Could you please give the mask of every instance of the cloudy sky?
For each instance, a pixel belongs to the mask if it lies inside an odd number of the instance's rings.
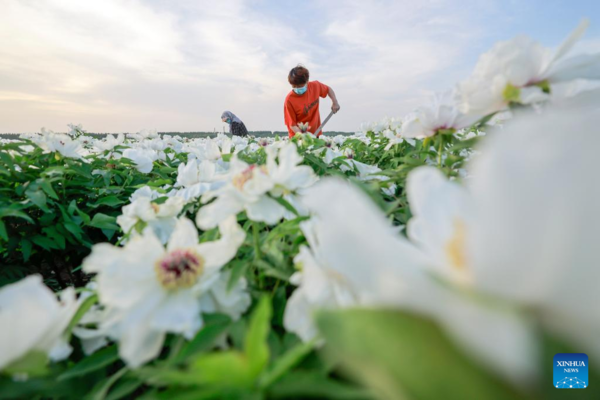
[[[525,33],[554,48],[587,15],[592,24],[579,48],[593,47],[600,50],[600,1],[513,0],[306,0],[302,1],[262,0],[101,0],[0,0],[0,132],[32,132],[44,127],[63,132],[68,123],[80,123],[91,132],[134,132],[144,128],[162,131],[210,131],[224,128],[219,118],[222,110],[231,110],[244,120],[250,130],[283,130],[283,100],[290,89],[286,79],[290,68],[301,62],[311,70],[311,77],[335,88],[342,110],[329,122],[329,130],[355,131],[362,122],[406,114],[435,91],[445,90],[470,73],[480,53],[490,48],[494,42]],[[321,113],[326,113],[331,104],[328,99],[321,102]]]

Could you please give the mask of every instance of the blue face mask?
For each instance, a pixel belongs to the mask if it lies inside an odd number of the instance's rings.
[[[226,123],[230,124],[231,123],[231,119],[229,118],[227,118],[226,121]]]
[[[307,83],[306,85],[300,88],[293,88],[293,90],[296,94],[301,95],[303,95],[307,90]]]

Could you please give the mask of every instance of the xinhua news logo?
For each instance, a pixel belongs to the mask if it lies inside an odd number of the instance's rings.
[[[581,353],[558,353],[554,356],[553,379],[555,388],[562,389],[583,389],[587,388],[589,384],[588,379],[588,355]]]

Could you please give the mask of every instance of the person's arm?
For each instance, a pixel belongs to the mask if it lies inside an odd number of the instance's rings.
[[[335,93],[331,87],[329,87],[328,94],[332,101],[332,105],[331,110],[335,113],[336,113],[340,110],[340,106],[339,104],[336,96]]]
[[[300,128],[297,126],[296,115],[294,110],[290,103],[289,103],[286,98],[286,102],[284,105],[284,120],[286,124],[294,133],[298,133],[301,132]]]

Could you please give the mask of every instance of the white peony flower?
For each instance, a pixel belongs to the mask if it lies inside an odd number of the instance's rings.
[[[87,136],[81,135],[74,140],[78,142],[82,145],[82,146],[88,148],[92,147],[96,140],[94,138]]]
[[[216,140],[220,148],[220,150],[222,155],[226,155],[231,154],[231,152],[233,145],[233,141],[227,136],[223,134],[218,134],[217,138]]]
[[[181,141],[181,138],[177,136],[178,137],[173,137],[169,135],[165,135],[163,138],[163,142],[165,143],[167,147],[172,148],[176,153],[180,153],[183,151],[184,145]]]
[[[179,188],[170,192],[168,196],[175,195],[182,197],[187,201],[194,199],[211,190],[215,190],[224,185],[222,181],[226,176],[217,173],[217,163],[207,160],[200,162],[196,159],[192,159],[185,163],[181,163],[178,168],[178,174],[175,186]]]
[[[436,167],[420,167],[413,170],[408,176],[406,185],[408,198],[413,217],[409,220],[407,230],[408,237],[421,248],[426,255],[430,258],[427,265],[434,272],[446,279],[458,284],[472,284],[472,275],[466,265],[467,261],[465,251],[467,230],[471,228],[474,219],[472,199],[465,188],[454,182],[450,182]]]
[[[123,214],[117,217],[117,223],[121,228],[125,234],[130,232],[134,235],[139,234],[138,230],[134,229],[139,222],[143,223],[142,229],[148,228],[152,230],[162,243],[166,243],[174,229],[177,221],[177,217],[185,204],[185,200],[180,197],[170,197],[164,203],[160,204],[153,203],[150,197],[139,197],[130,204],[122,208]]]
[[[152,130],[144,129],[139,132],[132,134],[128,134],[128,137],[139,141],[143,141],[147,139],[149,139],[158,138],[159,136],[156,130],[154,129]]]
[[[97,140],[94,144],[97,149],[101,151],[109,151],[113,150],[117,146],[124,144],[124,135],[119,133],[116,137],[108,133],[103,140]]]
[[[567,38],[555,52],[525,36],[519,36],[511,40],[497,43],[491,50],[481,56],[471,77],[459,84],[461,100],[460,108],[463,113],[482,116],[504,109],[510,101],[526,104],[542,101],[549,98],[548,92],[553,84],[578,79],[600,79],[600,54],[586,54],[565,58],[565,56],[587,28],[589,21],[585,19]]]
[[[44,150],[45,153],[52,152],[58,152],[63,156],[69,158],[74,158],[78,159],[82,157],[83,149],[78,141],[74,140],[69,136],[65,134],[59,134],[46,130],[42,127],[40,135],[35,135],[30,139],[33,141]]]
[[[284,207],[267,194],[277,197],[284,196],[291,196],[295,191],[312,185],[316,179],[314,173],[310,167],[297,165],[302,161],[293,143],[287,143],[277,152],[276,148],[267,152],[267,164],[259,166],[255,165],[249,165],[234,157],[231,163],[231,169],[229,173],[229,182],[222,188],[204,195],[201,201],[206,202],[216,197],[215,201],[202,207],[198,213],[196,220],[197,224],[203,229],[209,229],[215,226],[224,219],[245,210],[249,219],[268,223],[272,225],[282,219],[286,211]]]
[[[158,159],[157,154],[153,151],[149,150],[137,149],[130,148],[123,151],[123,157],[128,158],[134,161],[136,165],[136,169],[140,172],[144,173],[148,173],[152,171],[153,167],[153,162]]]
[[[311,249],[303,249],[297,260],[300,272],[292,278],[299,287],[292,295],[286,308],[284,319],[285,326],[305,340],[315,335],[312,319],[313,310],[351,306],[393,306],[424,314],[437,320],[451,337],[473,357],[515,382],[525,383],[536,376],[535,339],[532,328],[518,311],[502,305],[489,304],[455,290],[433,279],[425,267],[432,259],[402,237],[367,196],[346,182],[331,178],[325,179],[309,189],[304,202],[315,216],[312,231],[304,230]],[[490,337],[496,342],[496,346],[489,346]]]
[[[406,240],[402,238],[386,219],[382,212],[363,194],[345,182],[335,179],[327,179],[307,190],[303,201],[314,215],[309,224],[302,224],[302,230],[311,248],[303,247],[295,260],[299,272],[293,275],[291,281],[300,287],[291,295],[284,317],[285,328],[296,333],[305,340],[311,339],[316,332],[312,320],[312,311],[322,308],[337,308],[358,305],[380,304],[393,301],[405,291],[406,281],[391,278],[402,275],[402,271],[419,271],[418,263],[424,261],[421,253]]]
[[[213,160],[211,161],[217,160],[221,158],[221,151],[216,141],[212,140],[213,139],[208,138],[205,143],[204,146],[203,157],[207,160]]]
[[[379,167],[360,162],[354,159],[354,151],[349,148],[345,149],[344,153],[328,148],[324,151],[323,161],[329,165],[336,159],[340,157],[345,157],[344,162],[340,164],[340,170],[344,172],[351,171],[355,169],[358,173],[358,178],[363,181],[374,180],[388,180],[389,178],[383,175],[378,175],[376,174],[382,171]]]
[[[456,131],[467,127],[473,124],[480,116],[466,115],[459,112],[454,100],[455,94],[451,92],[448,92],[434,96],[432,103],[428,106],[419,107],[415,112],[406,117],[402,124],[401,135],[407,138],[420,138],[431,137],[441,130],[450,131]]]
[[[599,121],[597,105],[584,108],[548,108],[542,115],[524,114],[505,124],[502,135],[493,136],[487,141],[471,170],[470,192],[448,181],[437,171],[428,167],[416,168],[408,177],[407,191],[414,217],[408,224],[408,234],[430,257],[428,266],[442,277],[478,293],[533,312],[541,324],[575,344],[595,358],[600,358],[600,349],[597,338],[600,333],[600,321],[593,307],[600,275],[596,266],[600,261],[600,254],[594,241],[600,217],[595,205],[600,199],[600,187],[593,168],[597,138],[596,132]],[[569,293],[563,297],[556,293]]]
[[[236,136],[232,136],[231,140],[234,147],[234,153],[237,153],[244,150],[248,145],[248,139],[245,137]]]
[[[476,159],[471,171],[473,177],[470,185],[477,213],[477,222],[468,238],[471,271],[477,287],[484,291],[524,305],[537,311],[544,324],[575,344],[578,348],[600,361],[600,315],[596,310],[598,287],[600,280],[600,248],[597,243],[600,220],[600,181],[597,175],[597,149],[600,144],[598,129],[600,125],[600,100],[596,95],[594,104],[589,103],[594,97],[585,97],[587,104],[573,108],[567,106],[548,108],[540,115],[523,115],[505,123],[502,134],[490,136],[481,149],[482,154]]]
[[[0,289],[0,343],[0,370],[35,350],[47,354],[51,360],[58,361],[68,357],[72,349],[63,336],[64,332],[78,308],[74,290],[69,288],[62,292],[60,302],[52,291],[43,284],[40,276],[32,275],[16,283],[5,286]]]
[[[326,249],[319,245],[315,232],[314,221],[306,221],[301,224],[301,228],[311,248],[302,245],[298,254],[294,259],[295,264],[299,270],[290,279],[290,283],[299,286],[288,300],[284,317],[284,325],[287,330],[296,333],[303,341],[308,341],[317,336],[317,331],[312,319],[312,314],[319,309],[332,309],[352,306],[359,304],[359,298],[358,291],[345,279],[344,275],[333,268],[328,267],[326,259]]]
[[[153,200],[157,199],[157,198],[161,197],[161,194],[157,191],[148,186],[144,186],[140,188],[133,192],[129,199],[132,203],[137,199],[141,197],[147,197]]]
[[[232,259],[245,238],[245,234],[232,216],[220,224],[221,239],[210,242],[198,243],[198,232],[192,222],[184,217],[180,219],[165,249],[156,236],[149,230],[131,240],[121,249],[106,243],[94,245],[90,256],[84,260],[83,267],[87,273],[97,273],[99,301],[106,307],[107,315],[100,327],[119,343],[119,355],[131,367],[135,368],[156,357],[160,352],[167,333],[179,333],[190,339],[203,325],[201,313],[206,312],[226,312],[237,317],[250,302],[243,282],[227,294],[223,292],[221,267]]]
[[[200,163],[194,158],[187,163],[181,163],[178,167],[178,173],[176,186],[183,187],[189,187],[202,182],[210,182],[214,177],[216,168],[213,162],[205,160]]]
[[[81,135],[81,134],[88,133],[83,129],[82,124],[74,125],[76,124],[67,124],[67,125],[70,129],[70,131],[68,133],[69,136],[73,137],[77,137]]]
[[[298,154],[296,146],[290,142],[278,148],[271,146],[267,148],[267,161],[266,166],[268,174],[274,184],[274,188],[271,190],[271,194],[278,197],[282,195],[290,194],[298,190],[312,186],[318,180],[311,167],[307,166],[299,165],[304,159]]]

